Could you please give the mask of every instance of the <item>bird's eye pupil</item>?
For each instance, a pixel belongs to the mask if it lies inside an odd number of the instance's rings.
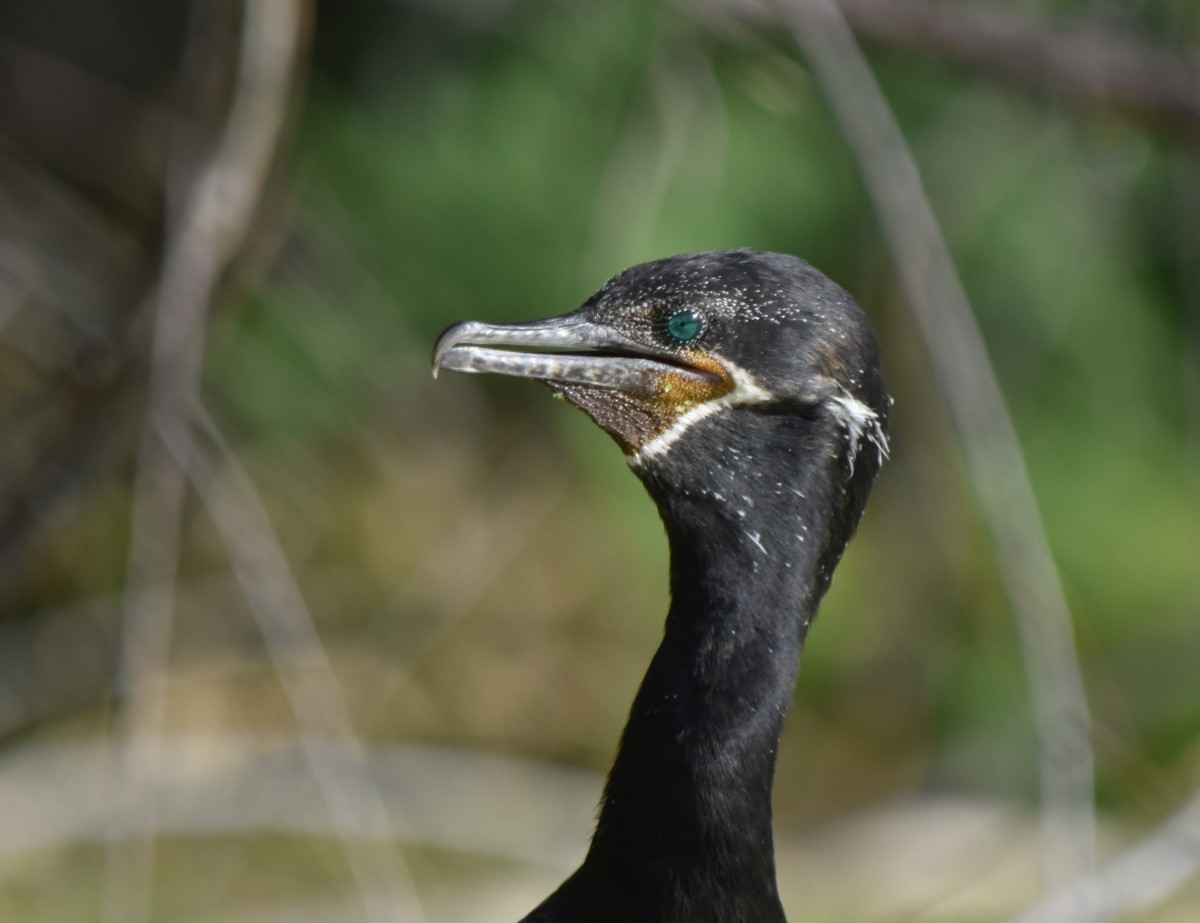
[[[703,322],[700,316],[690,309],[685,309],[676,312],[669,317],[667,323],[667,331],[674,340],[680,343],[687,343],[697,338],[703,330]]]

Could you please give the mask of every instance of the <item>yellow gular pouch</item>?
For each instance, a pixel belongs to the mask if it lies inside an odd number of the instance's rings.
[[[661,376],[656,401],[658,405],[657,415],[660,420],[660,424],[653,436],[661,435],[687,413],[698,406],[732,393],[736,384],[728,369],[718,360],[703,352],[696,350],[682,350],[682,357],[689,368],[709,373],[710,379],[699,379],[692,375],[683,375],[668,371]],[[623,448],[635,452],[643,448],[643,443]]]
[[[636,387],[623,388],[601,387],[578,383],[546,381],[546,385],[582,411],[614,439],[628,458],[633,459],[647,446],[679,424],[687,416],[734,391],[735,381],[729,370],[717,359],[699,350],[679,350],[679,366],[662,363]]]

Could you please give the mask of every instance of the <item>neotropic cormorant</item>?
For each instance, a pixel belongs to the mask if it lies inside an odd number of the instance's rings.
[[[524,920],[528,923],[778,923],[785,918],[777,893],[771,819],[771,790],[777,748],[808,627],[860,516],[887,448],[887,397],[870,322],[848,294],[806,263],[788,255],[742,250],[681,255],[635,266],[616,275],[576,311],[550,320],[510,325],[463,322],[446,329],[435,346],[433,367],[538,379],[584,412],[616,440],[658,507],[670,544],[670,606],[662,641],[637,694],[606,786],[591,846],[581,867]]]

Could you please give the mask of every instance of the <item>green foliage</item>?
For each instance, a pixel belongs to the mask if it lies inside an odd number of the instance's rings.
[[[300,138],[300,206],[309,222],[342,239],[376,289],[371,306],[317,306],[283,274],[244,314],[211,372],[230,407],[252,430],[331,433],[341,420],[370,425],[371,379],[412,381],[438,328],[456,318],[523,319],[569,309],[620,265],[670,252],[743,245],[800,252],[858,293],[886,331],[905,325],[870,212],[847,152],[802,63],[766,43],[717,50],[678,16],[642,4],[620,3],[585,7],[528,5],[490,29],[458,31],[437,18],[409,18],[403,48],[416,48],[424,34],[444,55],[395,64],[317,73]],[[1177,154],[1125,125],[1080,122],[1006,90],[890,55],[880,66],[886,90],[912,141],[1013,406],[1053,543],[1074,601],[1090,680],[1123,699],[1140,697],[1122,662],[1137,640],[1196,611],[1200,484],[1195,472],[1194,397],[1181,386],[1196,357],[1179,339],[1188,309],[1182,307],[1169,187]],[[986,538],[971,543],[972,555],[916,573],[888,567],[905,510],[874,507],[850,564],[860,579],[838,581],[804,670],[812,709],[834,708],[839,688],[863,661],[864,623],[911,659],[934,656],[941,675],[911,702],[946,740],[947,767],[976,766],[976,785],[996,781],[989,759],[963,760],[983,733],[1018,764],[1031,765],[1033,742],[1015,642],[991,568]],[[655,518],[602,436],[531,389],[498,388],[507,402],[579,461],[571,470],[616,519],[636,524],[627,566],[653,574],[665,560]],[[961,483],[923,483],[925,509],[956,509],[947,527],[972,522],[972,500]],[[1170,694],[1138,717],[1145,734],[1175,752],[1185,735],[1154,729],[1179,726],[1180,710]],[[933,400],[922,359],[890,362],[899,401]],[[1181,695],[1188,678],[1182,661],[1155,676]],[[361,299],[366,288],[344,268],[331,288]],[[907,600],[899,614],[862,615],[890,599]],[[407,370],[394,371],[389,338],[400,340]],[[914,585],[881,592],[870,573]],[[662,607],[658,589],[644,604],[648,620]]]
[[[570,310],[622,266],[675,252],[742,246],[797,252],[848,288],[877,321],[895,405],[892,457],[812,632],[777,777],[777,810],[790,821],[810,821],[925,789],[1037,801],[1037,742],[1015,627],[937,389],[848,150],[805,65],[780,37],[712,34],[675,7],[633,1],[446,5],[480,17],[459,20],[438,5],[361,0],[321,5],[310,84],[283,171],[291,209],[279,253],[263,283],[213,325],[207,349],[204,394],[250,464],[368,742],[414,739],[472,746],[603,769],[666,609],[666,544],[656,513],[607,438],[585,419],[523,381],[429,380],[427,355],[438,332],[455,319],[524,320]],[[1103,804],[1133,826],[1157,818],[1190,783],[1200,756],[1200,621],[1200,190],[1194,158],[1146,129],[908,54],[867,49],[920,167],[1010,405],[1073,614],[1094,713]],[[242,607],[208,523],[194,503],[185,540],[175,658],[203,660],[210,644],[239,662],[204,692],[172,691],[183,726],[196,714],[291,730],[289,712]],[[115,626],[128,532],[128,482],[94,491],[32,555],[21,612],[100,595]],[[222,866],[231,894],[284,891],[312,865],[341,876],[335,849],[263,839],[243,848],[248,868],[280,858],[279,882]],[[100,850],[30,871],[0,919],[83,918],[48,881],[79,870],[93,903]],[[162,876],[173,920],[205,904],[204,880],[186,878],[195,852],[220,865],[223,842],[165,844]],[[1146,33],[1195,41],[1200,29],[1193,0],[1162,0],[1137,7]],[[1086,5],[1067,0],[1051,5],[1067,22]]]

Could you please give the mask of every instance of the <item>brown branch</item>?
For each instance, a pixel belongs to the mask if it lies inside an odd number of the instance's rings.
[[[921,0],[836,0],[847,22],[859,37],[877,45],[937,57],[1039,94],[1060,97],[1097,112],[1116,112],[1154,128],[1200,145],[1200,62],[1185,53],[1137,36],[1120,34],[1086,21],[1068,28],[1039,20],[997,5]],[[763,0],[705,0],[696,5],[729,13],[760,28],[784,29],[786,20],[774,4]]]
[[[1026,88],[1069,96],[1090,107],[1115,110],[1168,131],[1184,131],[1194,139],[1200,139],[1200,65],[1180,54],[1136,36],[1120,36],[1085,23],[1068,32],[992,5],[937,2],[929,0],[837,0],[848,22],[861,37],[885,45],[931,54],[988,73]]]

